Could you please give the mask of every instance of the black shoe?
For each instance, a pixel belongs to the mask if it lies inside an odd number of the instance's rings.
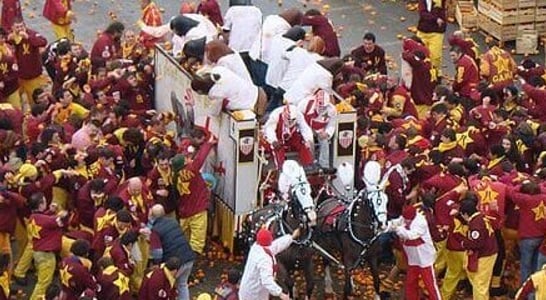
[[[17,285],[22,286],[27,286],[28,284],[28,279],[25,277],[21,277],[13,276],[13,279]]]

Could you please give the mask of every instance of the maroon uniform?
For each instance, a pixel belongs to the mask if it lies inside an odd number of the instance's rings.
[[[388,178],[388,184],[385,191],[389,198],[387,210],[389,218],[394,218],[400,216],[402,212],[402,209],[406,202],[406,198],[405,197],[409,192],[411,188],[409,182],[409,180],[406,174],[399,165],[392,167],[396,169],[391,172]]]
[[[401,54],[403,58],[412,68],[412,83],[410,88],[411,96],[417,105],[432,105],[432,97],[436,81],[436,74],[430,61],[428,58],[422,59],[418,58],[411,52],[406,51]]]
[[[206,0],[200,2],[197,8],[197,13],[199,13],[209,18],[211,22],[217,26],[223,26],[223,19],[219,4],[216,0]]]
[[[51,252],[56,252],[61,250],[61,241],[63,232],[62,227],[63,225],[59,218],[55,215],[37,212],[32,214],[31,214],[27,230],[32,237],[32,245],[34,251]]]
[[[467,55],[475,61],[476,61],[477,55],[476,51],[474,50],[476,47],[475,43],[471,40],[467,39],[464,39],[456,36],[452,36],[448,38],[448,42],[450,46],[456,46],[460,47],[463,51],[464,54]]]
[[[92,48],[90,55],[91,60],[94,68],[99,67],[104,67],[108,61],[121,58],[121,48],[120,41],[113,38],[113,36],[105,32],[103,32],[95,42]]]
[[[117,193],[120,198],[124,201],[125,205],[130,212],[142,223],[147,223],[148,217],[148,212],[150,207],[155,203],[154,199],[147,186],[143,184],[142,189],[140,195],[136,195],[136,196],[129,194],[128,187],[128,181],[120,186]]]
[[[455,81],[453,84],[453,91],[458,92],[461,96],[469,98],[479,82],[479,73],[478,68],[474,60],[468,56],[463,54],[456,62],[456,74]]]
[[[193,161],[186,165],[179,173],[177,177],[176,188],[180,196],[179,201],[178,214],[180,218],[187,218],[201,212],[205,211],[209,204],[210,192],[205,181],[200,173],[202,167],[208,154],[214,144],[207,142],[201,145]]]
[[[47,40],[38,33],[27,28],[26,31],[28,38],[22,38],[18,41],[9,41],[14,45],[19,71],[19,77],[26,80],[33,79],[41,75],[43,70],[40,48],[47,46]]]
[[[340,49],[338,40],[337,35],[332,25],[326,16],[322,15],[314,15],[312,16],[304,16],[302,20],[302,25],[306,26],[312,26],[312,33],[317,36],[321,37],[325,44],[325,50],[323,55],[327,57],[340,57]]]
[[[516,190],[516,188],[512,188],[508,193],[509,200],[519,207],[519,215],[518,238],[522,239],[527,238],[542,238],[544,235],[544,230],[546,223],[546,219],[543,214],[546,203],[546,195],[544,194],[533,195],[521,193]]]
[[[141,286],[138,299],[141,300],[147,300],[166,299],[173,300],[177,299],[177,290],[176,281],[173,275],[170,274],[166,267],[162,266],[154,270],[147,274],[144,279]]]
[[[385,75],[387,74],[387,69],[385,57],[385,51],[380,47],[376,45],[373,51],[369,53],[365,51],[363,46],[358,47],[351,52],[351,56],[355,62],[355,66],[361,68],[364,72],[369,73],[379,73]]]
[[[439,6],[436,5],[436,1],[432,1],[432,6],[430,12],[427,8],[427,0],[420,0],[418,8],[419,14],[419,19],[417,27],[418,30],[425,33],[444,33],[446,30],[446,18],[445,1],[443,0],[441,1],[441,5]],[[442,19],[443,21],[440,26],[436,19]]]
[[[97,292],[98,299],[109,300],[129,300],[133,299],[131,296],[129,288],[129,278],[124,274],[115,266],[111,265],[106,268],[99,274],[97,279],[99,287],[100,287],[98,293]]]
[[[534,117],[538,118],[542,122],[546,122],[546,114],[544,113],[546,110],[546,89],[534,87],[527,83],[522,86],[523,90],[533,102],[534,105],[529,109],[529,113]]]
[[[113,261],[115,266],[119,269],[120,272],[127,276],[131,276],[134,270],[134,262],[130,260],[130,253],[128,249],[120,243],[118,238],[118,240],[114,241],[113,246],[109,249],[109,253]]]
[[[13,25],[16,18],[22,18],[22,12],[20,2],[19,0],[2,0],[2,6],[1,25],[6,31],[10,31]]]
[[[486,216],[479,212],[477,212],[471,216],[468,222],[468,232],[467,237],[464,238],[461,245],[467,250],[473,251],[469,254],[468,271],[475,271],[478,266],[478,258],[485,257],[497,254],[498,250],[498,244],[492,226]]]
[[[82,258],[73,255],[63,259],[60,271],[60,279],[62,287],[62,292],[65,300],[75,300],[80,299],[81,294],[87,290],[94,291],[98,288],[96,282],[89,269],[89,266],[84,265]]]
[[[0,232],[5,232],[10,234],[14,234],[16,224],[16,220],[15,216],[17,215],[17,209],[22,207],[26,199],[17,193],[5,191],[0,196]]]
[[[154,197],[156,202],[163,205],[166,213],[168,214],[176,210],[176,205],[175,201],[172,201],[174,195],[169,194],[167,197],[161,196],[157,193],[158,190],[165,189],[171,193],[172,193],[172,186],[173,182],[172,175],[172,170],[169,168],[164,171],[158,168],[158,166],[154,166],[154,168],[148,172],[147,179],[147,183]]]
[[[421,186],[423,190],[430,191],[430,190],[434,191],[436,195],[441,196],[447,193],[459,185],[463,180],[457,176],[451,174],[446,172],[442,172],[438,174],[433,176],[427,180],[423,182]]]
[[[9,54],[0,54],[0,80],[4,85],[4,87],[0,89],[0,102],[3,102],[3,98],[4,99],[16,91],[19,87],[18,79],[19,77],[19,73],[16,64],[15,57]]]

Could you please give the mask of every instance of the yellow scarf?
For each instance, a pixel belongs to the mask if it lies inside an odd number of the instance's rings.
[[[5,295],[9,298],[10,292],[10,284],[9,275],[7,271],[4,271],[0,276],[0,286],[2,289]]]
[[[172,183],[172,173],[170,169],[170,167],[167,171],[163,171],[161,168],[158,167],[157,169],[166,186],[170,186]]]
[[[131,200],[142,212],[144,205],[144,201],[142,195],[143,194],[140,194],[136,196],[131,195]]]
[[[169,283],[170,287],[174,287],[174,286],[176,279],[171,273],[165,266],[163,263],[161,266],[162,270],[163,269],[165,276],[167,279]]]
[[[501,157],[494,159],[490,161],[487,167],[489,169],[491,169],[497,165],[503,160],[504,160],[505,156],[501,156]]]
[[[454,149],[458,144],[457,141],[454,141],[450,142],[446,142],[448,143],[440,142],[440,144],[438,146],[438,150],[443,153],[444,152]]]

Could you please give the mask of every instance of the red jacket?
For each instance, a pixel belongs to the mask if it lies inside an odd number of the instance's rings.
[[[61,264],[60,273],[60,279],[63,293],[65,297],[64,300],[75,300],[80,299],[81,294],[87,290],[94,291],[97,289],[97,284],[89,269],[84,265],[79,257],[71,255],[71,256],[64,258]]]
[[[182,169],[175,177],[177,178],[175,183],[177,191],[180,196],[179,201],[178,213],[180,218],[187,218],[196,214],[204,211],[208,208],[210,197],[210,192],[205,181],[201,175],[200,171],[209,153],[212,148],[213,144],[207,142],[201,145],[193,160]]]
[[[219,5],[217,1],[215,0],[209,0],[205,1],[201,1],[198,6],[197,9],[197,13],[199,13],[203,15],[208,17],[213,24],[217,26],[223,26],[223,19],[221,10]]]
[[[413,52],[405,51],[402,53],[402,57],[412,68],[412,72],[414,80],[412,80],[412,84],[410,88],[411,95],[416,105],[432,105],[432,98],[434,89],[436,85],[436,78],[432,65],[429,59],[427,58],[423,60],[417,58]]]
[[[98,299],[111,300],[133,300],[129,288],[129,278],[120,271],[116,266],[113,265],[106,268],[99,274],[97,279],[100,289],[97,294]]]
[[[418,8],[419,14],[419,19],[417,27],[418,30],[425,33],[430,33],[434,32],[439,33],[444,33],[446,30],[446,18],[445,1],[443,0],[441,1],[441,5],[439,6],[436,5],[436,1],[432,1],[432,7],[429,12],[427,8],[426,0],[419,0],[419,4]],[[443,21],[442,25],[438,25],[437,19],[442,19]]]
[[[47,40],[38,33],[30,29],[26,29],[29,38],[23,38],[18,44],[13,41],[9,41],[14,45],[19,71],[19,77],[26,80],[33,79],[41,75],[43,70],[41,54],[40,53],[40,48],[47,46]]]
[[[531,238],[540,238],[544,237],[546,222],[545,208],[546,202],[546,194],[531,195],[520,193],[516,187],[509,190],[508,194],[509,200],[519,207],[519,215],[518,236],[520,239]]]
[[[3,82],[4,86],[0,91],[0,102],[3,102],[5,98],[13,93],[18,90],[19,86],[18,80],[19,78],[19,72],[16,68],[16,61],[14,56],[6,54],[2,54],[0,60],[0,82]]]
[[[23,207],[25,202],[25,198],[19,194],[13,192],[5,191],[0,194],[3,199],[0,203],[0,232],[6,232],[12,234],[14,233],[16,224],[16,220],[15,216],[17,215],[17,209]]]
[[[448,42],[450,46],[458,46],[462,49],[464,54],[467,55],[475,61],[477,57],[476,58],[477,54],[474,50],[475,46],[476,47],[475,43],[471,40],[463,39],[455,36],[451,36],[448,38]]]
[[[302,25],[306,26],[312,26],[312,32],[313,34],[322,38],[325,44],[325,50],[323,55],[327,57],[340,57],[340,49],[337,35],[332,25],[326,16],[320,15],[314,16],[304,16],[302,20]]]
[[[453,84],[453,91],[458,92],[461,96],[465,97],[470,98],[473,91],[477,86],[479,82],[479,74],[478,67],[472,58],[468,56],[463,54],[456,63],[456,72],[455,81]]]
[[[436,175],[435,175],[422,183],[421,187],[425,190],[434,190],[437,195],[441,196],[447,193],[459,185],[463,181],[459,177],[446,172],[442,172]]]
[[[43,16],[48,20],[53,23],[57,25],[67,25],[71,23],[71,20],[67,16],[68,11],[70,11],[71,7],[71,0],[45,0],[43,11]]]
[[[165,272],[169,272],[163,265],[159,268],[155,269],[146,275],[142,283],[139,293],[138,300],[152,300],[161,299],[176,300],[178,295],[177,290],[177,286],[175,282],[171,284]]]
[[[479,212],[477,212],[471,216],[468,222],[468,233],[462,244],[465,249],[472,251],[472,256],[476,256],[477,258],[490,256],[496,254],[498,251],[497,241],[492,226],[486,216]]]
[[[155,202],[153,197],[148,188],[144,183],[142,186],[141,195],[139,196],[143,199],[136,199],[129,194],[128,187],[128,180],[119,187],[117,194],[124,201],[125,205],[130,212],[137,218],[139,222],[147,223],[149,210]],[[138,203],[138,200],[142,200],[142,203]]]
[[[13,25],[14,21],[14,19],[18,17],[23,18],[22,14],[20,2],[19,0],[3,0],[2,2],[2,6],[1,25],[5,30],[9,32],[11,29]]]
[[[534,87],[526,83],[522,85],[523,90],[534,103],[534,107],[532,107],[529,111],[532,116],[538,118],[542,122],[546,122],[546,114],[544,113],[546,110],[546,89]]]
[[[98,37],[92,48],[90,55],[91,61],[94,68],[100,67],[104,67],[106,64],[106,62],[116,59],[121,58],[121,48],[120,41],[115,40],[113,36],[105,32]]]
[[[505,200],[507,193],[507,188],[505,184],[498,182],[491,181],[491,179],[478,180],[470,181],[470,185],[474,191],[478,194],[479,200],[478,205],[478,209],[489,218],[494,229],[499,230],[504,227],[505,213]]]
[[[58,216],[37,212],[31,214],[27,230],[32,237],[32,245],[34,251],[53,252],[61,251],[61,242],[63,231],[63,224],[58,222]]]
[[[126,250],[124,246],[119,242],[118,238],[113,244],[111,248],[109,253],[115,265],[124,275],[129,276],[134,272],[134,263],[130,259],[130,252]]]

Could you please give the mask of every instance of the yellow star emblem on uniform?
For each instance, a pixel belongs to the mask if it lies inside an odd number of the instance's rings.
[[[493,65],[496,67],[498,75],[499,74],[507,73],[511,72],[508,65],[509,65],[509,63],[508,59],[498,56],[497,55],[497,60],[493,62]]]
[[[468,226],[463,224],[458,219],[454,219],[454,224],[453,233],[458,233],[462,235],[462,236],[466,236],[468,231]]]
[[[469,132],[467,131],[465,131],[465,132],[457,134],[456,135],[457,144],[463,148],[464,149],[466,149],[468,145],[473,143],[474,141],[470,136]]]
[[[28,222],[27,231],[28,233],[32,238],[39,239],[40,237],[41,226],[37,224],[36,223],[35,219],[31,219],[29,223]]]
[[[486,185],[485,189],[482,189],[478,191],[478,194],[480,198],[481,205],[483,205],[488,204],[497,200],[498,192],[494,191],[489,184],[486,184]]]
[[[97,229],[95,230],[99,231],[103,229],[106,225],[108,225],[112,224],[114,219],[115,219],[115,214],[106,213],[105,215],[97,218]]]
[[[183,182],[179,182],[178,186],[180,194],[183,195],[187,195],[191,194],[190,187],[189,189],[190,183],[189,181],[181,181]]]
[[[542,219],[546,219],[546,207],[543,202],[539,202],[541,203],[534,208],[532,210],[535,215],[535,221],[538,221]]]
[[[60,277],[61,283],[65,286],[69,287],[70,285],[70,279],[71,279],[73,275],[69,272],[69,267],[67,264],[65,267],[60,270]]]
[[[118,272],[118,278],[114,281],[113,282],[114,285],[118,287],[119,293],[119,295],[123,295],[122,294],[129,291],[129,278],[120,272]]]

